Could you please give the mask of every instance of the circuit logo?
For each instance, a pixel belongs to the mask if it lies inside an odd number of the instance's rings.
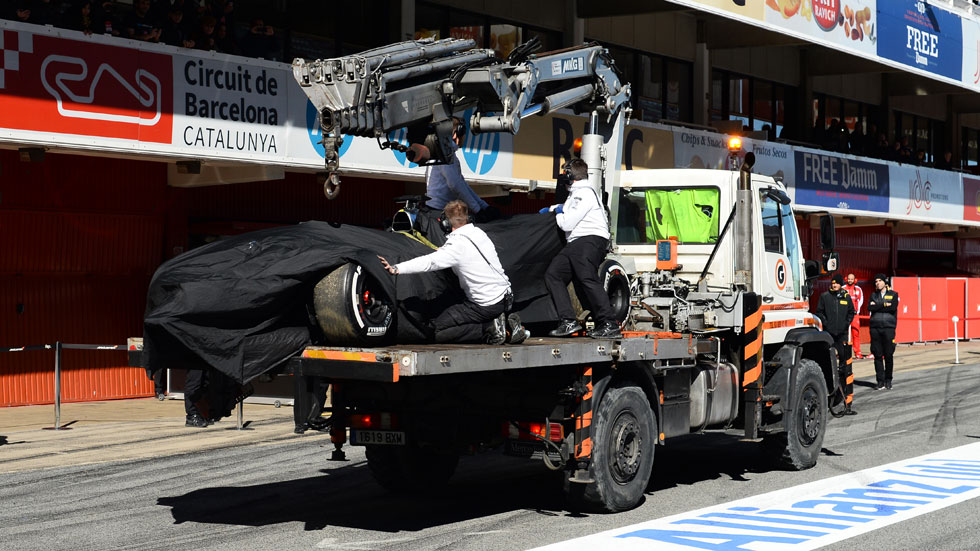
[[[86,82],[89,72],[88,65],[83,58],[61,55],[48,55],[41,64],[42,86],[56,101],[58,113],[64,117],[134,124],[145,126],[154,126],[162,117],[161,101],[162,89],[160,80],[150,72],[141,68],[136,70],[131,84],[110,64],[104,62],[99,65],[92,80],[88,82],[87,90],[83,94],[75,93],[68,83]],[[141,114],[133,115],[96,110],[69,108],[66,103],[90,106],[96,106],[95,97],[101,80],[106,76],[111,77],[135,100],[152,115],[145,119]],[[56,72],[48,71],[51,64],[57,64],[60,70]]]
[[[15,29],[0,29],[0,101],[0,128],[169,144],[173,142],[173,59],[171,55],[133,49],[106,42],[103,37],[93,36],[80,41]]]
[[[487,174],[493,167],[497,159],[500,148],[500,132],[475,134],[468,131],[462,148],[464,161],[469,169],[477,175]],[[462,121],[469,121],[475,109],[469,109],[463,113]]]
[[[325,148],[321,142],[323,135],[317,111],[312,102],[308,100],[306,112],[306,122],[309,138],[314,149],[321,158],[325,156]],[[354,137],[342,135],[343,141],[339,151],[339,156],[342,157],[350,147]]]

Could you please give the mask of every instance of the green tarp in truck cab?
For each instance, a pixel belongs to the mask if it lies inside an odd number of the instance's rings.
[[[645,191],[647,225],[647,242],[653,242],[675,236],[680,243],[713,243],[717,241],[719,230],[719,192],[717,188],[690,188],[673,190],[651,189]]]

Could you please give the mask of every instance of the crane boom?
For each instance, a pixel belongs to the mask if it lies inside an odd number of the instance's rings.
[[[473,107],[474,113],[465,123],[472,132],[518,132],[521,119],[532,115],[544,115],[565,107],[612,117],[625,110],[629,114],[630,85],[622,81],[608,50],[594,43],[536,55],[532,52],[537,46],[536,38],[520,46],[505,60],[498,59],[492,50],[475,48],[475,41],[466,39],[425,40],[398,43],[340,58],[310,61],[299,59],[293,61],[293,75],[320,115],[329,198],[339,184],[339,149],[344,136],[376,137],[381,147],[405,152],[409,160],[418,164],[447,164],[452,158],[453,115]],[[391,132],[405,128],[408,146],[389,138]]]

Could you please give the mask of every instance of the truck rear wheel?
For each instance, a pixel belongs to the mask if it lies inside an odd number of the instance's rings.
[[[394,310],[390,301],[376,280],[364,271],[361,266],[349,263],[337,268],[321,280],[314,288],[314,308],[319,325],[330,344],[361,344],[372,341],[381,341],[387,336],[392,324]]]
[[[601,512],[617,512],[631,509],[639,504],[651,477],[656,441],[656,419],[646,396],[639,387],[631,386],[611,389],[602,398],[594,419],[592,459],[589,470],[590,483],[580,483],[565,481],[565,492],[570,505],[577,509]]]
[[[781,466],[795,470],[802,470],[810,468],[816,464],[822,445],[826,430],[828,409],[827,400],[828,391],[825,379],[819,366],[815,361],[805,358],[800,361],[795,386],[792,390],[795,409],[786,419],[786,432],[765,437],[763,443],[771,457]]]
[[[366,447],[366,455],[369,469],[377,482],[390,493],[406,493],[421,490],[430,490],[447,485],[458,464],[458,455],[433,452],[410,444],[405,446],[383,446],[375,445]]]

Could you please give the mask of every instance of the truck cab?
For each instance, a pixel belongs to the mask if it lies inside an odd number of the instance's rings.
[[[729,218],[735,216],[734,207],[740,174],[735,171],[700,169],[660,169],[656,170],[623,171],[612,197],[612,226],[615,249],[626,264],[632,264],[639,279],[645,274],[666,270],[678,280],[694,285],[703,279],[705,291],[724,292],[733,288],[735,283],[736,237],[732,227],[725,231]],[[816,318],[809,313],[805,264],[798,230],[784,185],[768,176],[752,174],[751,188],[755,198],[751,215],[752,233],[754,242],[752,249],[752,289],[762,297],[766,320],[765,344],[783,343],[788,330],[816,325]],[[663,249],[665,241],[676,241],[676,268],[665,268],[663,259],[658,261],[658,241]]]

